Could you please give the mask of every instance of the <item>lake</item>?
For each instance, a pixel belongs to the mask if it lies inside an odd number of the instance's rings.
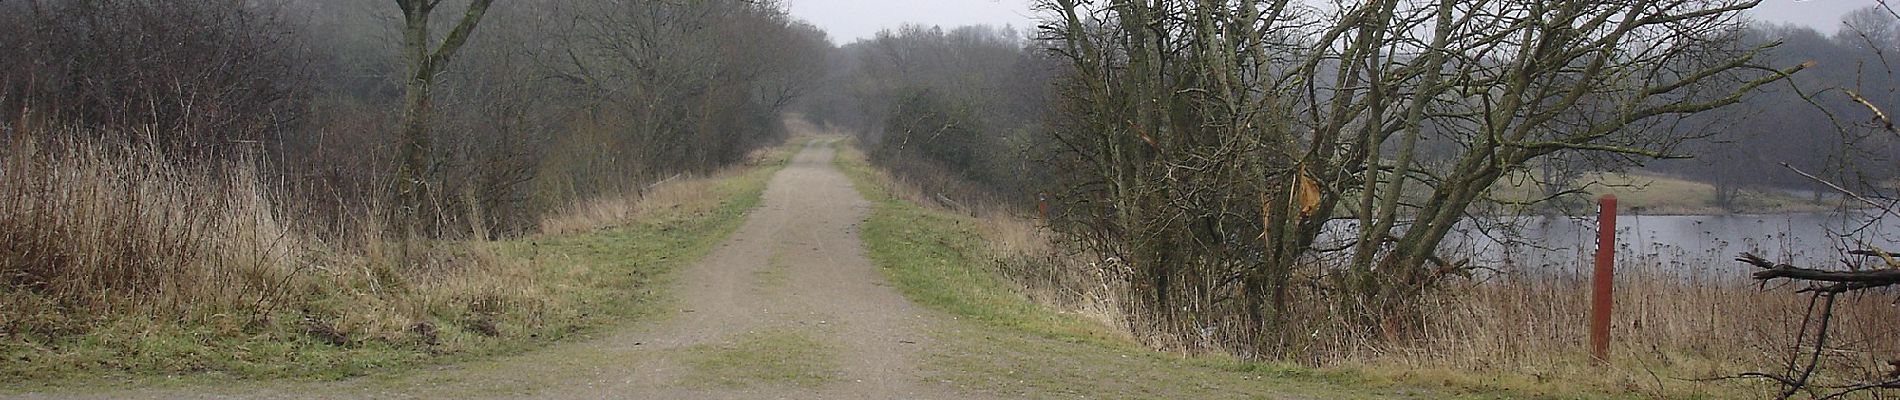
[[[1617,234],[1619,264],[1658,268],[1662,273],[1701,276],[1714,275],[1744,277],[1753,268],[1732,260],[1742,252],[1751,252],[1771,260],[1806,267],[1843,268],[1843,259],[1867,263],[1866,257],[1846,256],[1845,249],[1859,248],[1856,239],[1900,252],[1900,217],[1868,224],[1869,213],[1833,213],[1821,214],[1725,215],[1619,215]],[[1465,222],[1446,242],[1439,253],[1504,271],[1528,273],[1587,273],[1591,270],[1597,230],[1595,217],[1527,216],[1488,219],[1486,224]],[[1337,233],[1355,231],[1356,220],[1339,220]],[[1323,239],[1322,246],[1343,242]]]
[[[1619,217],[1617,233],[1619,260],[1648,262],[1666,272],[1696,275],[1712,273],[1746,273],[1751,268],[1733,260],[1741,252],[1751,252],[1771,260],[1807,267],[1844,267],[1843,261],[1868,262],[1867,258],[1846,255],[1845,250],[1861,248],[1859,241],[1890,248],[1900,232],[1900,222],[1893,218],[1870,223],[1867,215],[1858,213],[1828,214],[1730,215],[1624,215]],[[1546,271],[1589,270],[1594,256],[1597,227],[1595,217],[1582,218],[1552,216],[1516,218],[1506,232],[1514,231],[1515,235],[1482,235],[1469,228],[1458,245],[1471,254],[1478,254],[1475,260]]]

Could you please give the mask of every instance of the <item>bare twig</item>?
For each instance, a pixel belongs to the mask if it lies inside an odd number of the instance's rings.
[[[1882,128],[1897,135],[1900,135],[1900,128],[1896,128],[1894,121],[1878,107],[1855,91],[1851,90],[1844,90],[1844,92],[1855,102],[1866,108],[1873,113],[1875,122],[1882,124]]]

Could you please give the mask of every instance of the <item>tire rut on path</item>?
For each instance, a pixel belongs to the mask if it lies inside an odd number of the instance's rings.
[[[623,329],[592,340],[565,343],[519,355],[430,368],[386,378],[361,378],[338,382],[271,382],[214,387],[186,386],[85,393],[26,394],[23,398],[540,398],[561,399],[640,398],[771,399],[787,398],[904,399],[969,398],[949,385],[925,381],[917,368],[931,345],[930,323],[942,319],[911,303],[891,288],[866,256],[857,229],[869,214],[869,205],[833,163],[831,140],[809,142],[769,184],[761,206],[751,212],[742,226],[709,255],[681,272],[674,291],[681,311],[666,320]],[[754,367],[749,365],[728,366],[733,370],[696,371],[693,360],[764,332],[792,332],[822,343],[821,349],[767,349],[817,351],[828,378],[817,382],[740,381],[712,386],[700,380]]]

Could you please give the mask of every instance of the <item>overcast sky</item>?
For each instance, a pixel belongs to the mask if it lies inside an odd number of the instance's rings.
[[[981,24],[1014,26],[1024,31],[1034,26],[1029,0],[787,0],[793,16],[804,19],[826,30],[834,43],[843,44],[872,37],[879,30],[893,28],[906,23],[950,27]]]
[[[1850,11],[1876,4],[1876,0],[1764,0],[1762,5],[1750,11],[1755,19],[1766,21],[1789,23],[1811,27],[1825,34],[1831,34],[1839,29],[1841,17]]]
[[[951,27],[976,24],[1007,25],[1026,31],[1036,25],[1028,0],[787,0],[794,15],[827,30],[835,43],[842,44],[871,37],[881,29],[893,28],[905,23]],[[1764,0],[1762,5],[1751,12],[1759,20],[1799,24],[1831,34],[1839,25],[1839,18],[1848,11],[1874,4],[1876,0]]]

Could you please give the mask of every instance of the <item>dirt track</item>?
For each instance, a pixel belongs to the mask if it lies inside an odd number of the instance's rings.
[[[362,378],[341,382],[244,385],[240,387],[185,385],[146,389],[28,395],[24,398],[553,398],[557,399],[648,398],[768,399],[787,398],[968,398],[970,393],[958,393],[948,384],[922,379],[916,365],[932,343],[925,327],[936,317],[914,305],[890,288],[866,257],[855,227],[866,218],[869,205],[832,162],[834,150],[824,141],[807,145],[769,184],[762,205],[748,216],[743,226],[708,256],[683,272],[676,288],[682,309],[667,321],[613,333],[599,339],[565,344],[521,355],[424,370],[392,378]],[[777,357],[782,349],[803,354],[769,371],[753,371],[755,361]],[[771,348],[778,337],[789,337],[798,349]],[[755,340],[769,344],[763,347],[747,344]]]
[[[668,387],[665,379],[629,388],[625,393],[671,394],[701,398],[948,398],[945,388],[923,383],[915,373],[915,361],[929,345],[925,313],[891,289],[865,255],[856,227],[867,215],[869,205],[833,164],[834,150],[826,144],[807,145],[767,187],[764,203],[722,247],[688,271],[681,287],[685,303],[698,307],[652,337],[657,348],[676,348],[727,341],[736,336],[763,331],[802,331],[829,344],[840,373],[837,380],[798,390],[766,385],[748,390],[697,390]],[[653,368],[669,368],[662,358]]]

